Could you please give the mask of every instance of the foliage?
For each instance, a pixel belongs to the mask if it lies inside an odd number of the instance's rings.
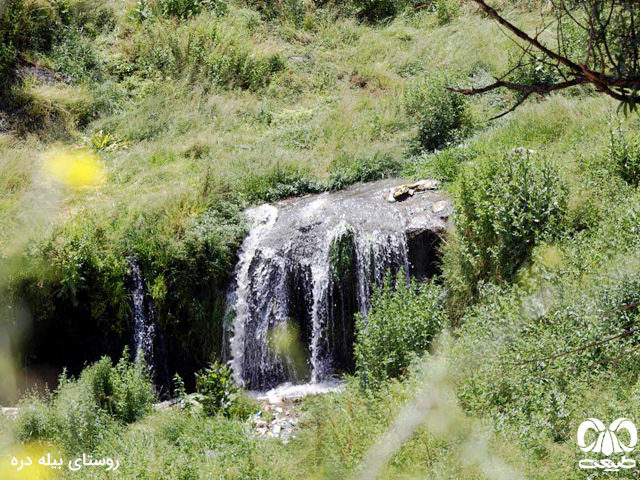
[[[454,182],[465,165],[473,161],[480,153],[471,148],[467,148],[463,146],[450,147],[443,150],[430,153],[424,153],[419,156],[415,157],[405,165],[403,170],[413,177],[420,178],[434,178],[446,183],[450,183]]]
[[[227,413],[238,397],[238,389],[234,382],[230,367],[214,362],[196,374],[196,388],[198,393],[202,395],[202,404],[204,413],[208,415],[214,415],[219,412],[223,413]]]
[[[377,387],[386,380],[401,376],[405,373],[411,362],[426,352],[436,334],[447,321],[442,304],[442,288],[432,283],[419,285],[413,282],[407,285],[403,274],[399,274],[393,285],[388,275],[382,288],[374,295],[371,310],[365,318],[359,314],[356,320],[357,339],[354,348],[357,375],[363,386],[370,388]]]
[[[477,158],[474,165],[467,167],[460,176],[455,193],[455,240],[446,247],[444,271],[452,287],[464,297],[475,292],[479,282],[508,282],[513,280],[518,268],[529,259],[533,247],[544,240],[556,237],[561,233],[567,207],[567,188],[553,164],[546,158],[533,153],[517,151],[506,155]]]
[[[177,372],[173,378],[173,385],[174,387],[173,396],[177,401],[177,405],[181,410],[188,411],[197,410],[202,408],[202,403],[203,395],[199,393],[194,393],[188,394],[183,380]]]
[[[503,113],[511,112],[533,94],[546,94],[580,85],[587,85],[619,102],[620,108],[626,112],[634,111],[639,100],[636,77],[640,67],[637,60],[639,55],[640,43],[636,29],[639,11],[626,0],[589,0],[582,2],[563,0],[551,3],[548,11],[543,14],[542,24],[548,26],[552,25],[558,30],[552,43],[539,42],[540,33],[532,34],[505,19],[502,13],[482,0],[473,0],[481,10],[522,41],[521,52],[514,66],[503,75],[496,76],[492,84],[466,89],[456,89],[460,94],[477,95],[503,88],[517,92],[518,99],[512,108]],[[504,81],[513,75],[517,81]]]
[[[414,84],[407,95],[406,102],[407,113],[414,118],[418,126],[418,133],[414,143],[414,151],[432,151],[444,148],[460,141],[469,134],[472,124],[465,98],[446,89],[447,82],[446,77],[438,74],[422,79]]]
[[[453,21],[460,14],[460,10],[461,4],[460,0],[434,0],[434,6],[435,12],[440,23],[443,24],[447,24]]]
[[[269,202],[292,196],[299,196],[308,193],[316,193],[322,191],[323,187],[321,183],[313,179],[309,174],[290,167],[277,164],[273,170],[264,175],[249,174],[246,179],[244,186],[244,192],[250,202],[259,200]]]
[[[75,83],[82,83],[88,81],[100,81],[104,79],[104,66],[99,58],[92,41],[81,30],[65,29],[60,35],[59,39],[53,47],[51,53],[51,61],[53,68]]]
[[[387,19],[394,16],[399,13],[411,3],[406,0],[355,0],[353,3],[359,16],[369,21],[374,22]]]
[[[332,164],[327,186],[328,190],[337,190],[342,189],[354,183],[361,182],[372,181],[390,177],[398,171],[400,166],[399,162],[390,155],[382,152],[376,152],[372,157],[351,158],[346,155],[342,155]]]
[[[158,5],[163,15],[176,17],[184,19],[197,15],[204,11],[212,11],[219,15],[225,13],[227,9],[227,4],[225,0],[159,0]]]
[[[640,185],[640,142],[634,138],[629,139],[620,129],[616,132],[612,130],[610,136],[610,142],[606,161],[611,162],[614,170],[623,180],[631,185],[636,186]]]
[[[37,439],[58,440],[71,450],[79,450],[87,446],[92,446],[98,443],[108,428],[113,428],[113,421],[129,423],[136,421],[149,412],[155,397],[152,384],[148,376],[145,365],[141,363],[130,363],[126,349],[123,356],[114,367],[109,357],[105,357],[85,369],[77,379],[69,379],[65,373],[60,377],[58,388],[51,394],[45,398],[29,395],[23,398],[16,428],[20,439],[25,441]]]
[[[12,76],[11,71],[15,64],[21,51],[31,48],[45,50],[49,49],[53,41],[53,37],[58,19],[54,10],[49,3],[36,0],[8,0],[5,8],[0,11],[0,89],[5,90],[9,84]]]
[[[35,78],[14,87],[28,102],[27,115],[64,128],[67,136],[58,136],[42,122],[30,122],[20,131],[4,131],[13,112],[0,111],[0,257],[21,260],[10,276],[17,305],[28,305],[35,332],[23,357],[57,365],[62,357],[74,374],[97,351],[131,339],[126,259],[135,254],[158,310],[159,329],[172,349],[167,353],[172,369],[187,377],[220,350],[224,289],[245,231],[240,211],[249,204],[333,188],[396,174],[438,178],[457,196],[462,190],[480,218],[489,217],[491,229],[480,219],[467,236],[451,233],[443,260],[450,302],[461,316],[450,350],[435,350],[425,333],[446,322],[436,287],[406,287],[408,293],[371,310],[377,336],[391,331],[408,340],[388,352],[364,337],[371,369],[382,378],[373,388],[361,389],[361,378],[348,378],[345,391],[309,398],[294,405],[304,413],[289,445],[255,437],[246,419],[261,408],[242,395],[221,415],[193,415],[178,408],[150,413],[127,425],[123,419],[137,416],[136,395],[117,394],[110,367],[97,368],[84,380],[64,380],[59,393],[23,399],[17,422],[0,418],[0,448],[17,436],[9,451],[17,452],[32,439],[122,460],[121,478],[350,478],[362,472],[369,448],[391,428],[405,404],[423,400],[414,389],[425,382],[426,373],[405,367],[414,357],[445,358],[454,383],[450,397],[464,408],[467,417],[452,423],[452,436],[426,421],[390,459],[380,478],[497,478],[469,460],[491,451],[500,464],[518,471],[508,478],[561,479],[579,477],[574,431],[584,418],[638,418],[638,342],[635,330],[639,294],[637,260],[640,205],[636,188],[621,179],[624,170],[611,160],[635,158],[634,140],[616,136],[607,150],[607,133],[615,104],[581,90],[525,105],[508,118],[448,141],[435,152],[424,151],[402,162],[419,116],[408,103],[424,72],[444,71],[450,65],[483,81],[510,67],[506,53],[511,46],[487,17],[466,8],[438,19],[431,6],[373,25],[360,21],[340,2],[269,2],[280,10],[271,15],[255,2],[231,2],[224,18],[206,9],[186,19],[154,12],[141,22],[132,21],[126,9],[111,11],[112,2],[71,1],[51,17],[57,22],[51,48],[14,43],[20,59],[56,71],[52,85]],[[108,176],[102,187],[70,192],[42,183],[41,155],[60,139],[74,147],[98,148]],[[509,238],[520,267],[498,286],[483,283],[492,273],[464,272],[476,260],[495,261],[485,250],[503,248],[502,237]],[[533,181],[523,179],[519,159],[495,154],[515,148],[542,150],[560,169],[549,166],[549,182],[542,181],[545,160],[532,156]],[[495,94],[469,99],[468,110],[476,119],[495,115],[512,97]],[[535,0],[510,3],[509,18],[533,31],[539,16],[530,10],[549,4]],[[460,432],[474,416],[482,420],[481,434],[491,439],[487,450],[465,449]],[[561,200],[565,183],[569,188],[570,219],[560,228],[562,200],[552,222],[540,206],[555,194]],[[332,251],[333,268],[348,268],[348,237]],[[178,395],[195,406],[202,397],[185,384]],[[628,132],[637,131],[637,118],[620,118]],[[525,74],[537,82],[547,74],[533,68]],[[112,473],[94,469],[87,478],[108,478]],[[396,320],[411,311],[408,331]],[[529,211],[548,225],[521,219]],[[270,71],[269,58],[278,56],[278,71]],[[384,380],[392,369],[401,378]]]

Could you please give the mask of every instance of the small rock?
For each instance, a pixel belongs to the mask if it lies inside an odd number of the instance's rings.
[[[430,179],[426,179],[410,184],[400,185],[394,188],[390,189],[390,193],[385,195],[386,200],[391,203],[404,200],[411,196],[413,196],[418,192],[422,192],[428,190],[435,190],[440,188],[440,181]]]
[[[440,182],[436,180],[430,179],[424,179],[407,186],[418,191],[435,190],[440,188]]]
[[[290,58],[289,56],[289,61],[293,62],[294,63],[303,63],[307,61],[308,60],[303,57],[299,56],[291,56]]]
[[[269,396],[268,400],[269,404],[273,405],[276,404],[283,403],[283,399],[281,397],[273,396]]]

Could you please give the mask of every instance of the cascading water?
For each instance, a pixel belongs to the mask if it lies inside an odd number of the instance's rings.
[[[131,295],[132,299],[134,324],[133,345],[134,357],[136,361],[144,360],[152,371],[155,365],[154,350],[154,345],[156,341],[156,328],[157,324],[155,307],[152,300],[148,296],[145,283],[138,262],[132,259],[129,263],[130,273]]]
[[[342,192],[329,193],[260,206],[246,211],[252,229],[242,245],[228,298],[229,315],[232,319],[225,332],[226,337],[230,337],[228,355],[235,379],[240,384],[251,389],[264,390],[285,382],[321,382],[337,372],[351,370],[353,366],[354,315],[358,312],[367,316],[373,287],[381,284],[387,272],[394,275],[402,270],[419,275],[424,266],[410,260],[417,256],[411,250],[425,247],[423,238],[434,239],[444,228],[449,209],[438,214],[432,206],[444,199],[437,192],[426,192],[402,203],[390,204],[383,199],[383,191],[399,182],[387,180],[353,187]],[[277,332],[288,332],[284,337]]]

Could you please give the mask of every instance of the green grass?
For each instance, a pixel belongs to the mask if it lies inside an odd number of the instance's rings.
[[[575,430],[585,417],[638,419],[637,343],[634,335],[552,360],[524,363],[597,342],[638,319],[637,309],[615,310],[638,299],[637,227],[640,203],[634,178],[618,163],[625,153],[611,150],[611,130],[632,138],[638,132],[639,118],[618,116],[613,101],[582,90],[532,100],[497,122],[485,120],[511,106],[514,96],[501,92],[465,100],[470,126],[459,143],[435,152],[415,152],[420,121],[410,100],[442,73],[462,83],[487,80],[508,66],[510,43],[490,20],[465,6],[447,23],[434,11],[407,12],[379,24],[363,23],[337,6],[296,8],[291,1],[281,14],[265,13],[239,2],[229,2],[227,13],[204,11],[197,15],[161,15],[141,21],[132,12],[143,4],[113,0],[97,10],[92,2],[71,2],[73,15],[49,49],[26,46],[21,56],[69,77],[70,83],[41,84],[35,78],[15,87],[11,97],[29,115],[9,118],[11,130],[0,134],[0,250],[2,282],[17,300],[2,320],[30,318],[39,329],[86,328],[122,335],[129,317],[124,286],[127,257],[137,256],[156,302],[162,330],[203,367],[219,349],[223,290],[245,230],[240,212],[245,206],[288,196],[342,188],[352,183],[395,175],[442,180],[450,194],[460,195],[459,182],[517,148],[533,149],[549,160],[568,191],[566,216],[556,235],[529,244],[520,268],[495,286],[487,275],[474,279],[474,294],[452,306],[456,287],[451,277],[439,279],[450,296],[422,298],[403,291],[402,301],[388,301],[374,314],[383,326],[427,303],[449,302],[447,324],[457,327],[438,344],[429,343],[425,369],[403,357],[393,371],[409,372],[403,380],[384,380],[375,391],[362,390],[353,378],[345,392],[305,400],[302,428],[291,445],[255,438],[245,417],[208,417],[182,412],[154,412],[129,425],[107,421],[93,432],[94,454],[121,458],[121,469],[108,478],[268,478],[350,478],[375,463],[366,453],[383,437],[398,414],[416,399],[436,399],[412,413],[420,421],[416,431],[401,423],[408,440],[397,451],[385,445],[379,458],[388,457],[380,478],[517,478],[585,478],[576,466]],[[53,183],[42,169],[43,153],[62,147],[97,149],[108,178],[98,187],[73,190]],[[43,437],[72,456],[81,445],[47,432],[47,408],[32,399],[34,430],[42,419]],[[38,436],[21,433],[13,422],[0,419],[0,445],[5,453],[20,448],[17,441]],[[539,17],[524,5],[509,10],[509,17],[531,29]],[[107,474],[94,469],[68,478],[107,478]],[[101,30],[100,14],[118,27]],[[1,344],[0,365],[4,372],[5,346]]]

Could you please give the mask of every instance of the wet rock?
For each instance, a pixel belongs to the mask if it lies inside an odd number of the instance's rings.
[[[431,190],[436,190],[440,188],[440,182],[432,179],[425,179],[417,182],[396,186],[389,189],[389,193],[384,196],[388,202],[393,203],[397,201],[403,201],[410,197],[413,197],[416,193]]]
[[[229,344],[228,355],[236,380],[249,390],[266,391],[284,383],[317,385],[339,373],[353,371],[354,316],[357,312],[366,316],[375,287],[381,285],[387,273],[394,275],[402,271],[421,278],[432,278],[438,263],[440,235],[447,227],[452,208],[447,196],[436,190],[440,183],[429,178],[412,183],[395,178],[376,182],[354,185],[342,191],[289,199],[250,209],[246,212],[251,228],[243,243],[230,292],[233,325],[226,334]],[[276,325],[294,324],[306,362],[299,362],[297,358],[275,355],[269,345],[269,333]],[[281,399],[267,398],[270,405],[281,405]],[[295,367],[301,364],[310,366],[308,373]]]
[[[432,208],[433,212],[441,217],[448,217],[453,211],[453,206],[451,202],[447,200],[443,200],[433,203]]]

